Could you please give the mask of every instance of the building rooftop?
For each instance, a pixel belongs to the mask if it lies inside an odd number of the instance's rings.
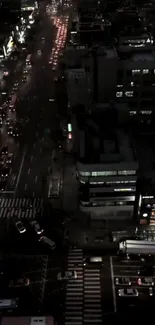
[[[92,115],[91,117],[87,117],[83,123],[80,127],[79,155],[79,161],[86,164],[105,164],[114,163],[129,162],[133,162],[137,161],[135,153],[129,135],[122,129],[114,129],[112,125],[112,127],[106,127],[106,123],[103,123],[103,117],[96,116]]]

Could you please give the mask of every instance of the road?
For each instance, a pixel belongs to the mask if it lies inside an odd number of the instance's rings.
[[[3,136],[3,143],[7,143],[9,147],[9,151],[14,152],[15,160],[12,166],[8,180],[7,191],[13,194],[17,197],[28,197],[37,198],[42,197],[42,179],[52,161],[52,149],[57,146],[60,123],[58,116],[59,110],[56,96],[58,96],[58,89],[53,79],[58,75],[58,67],[59,57],[63,50],[65,42],[67,27],[67,11],[54,13],[52,11],[53,5],[49,5],[50,11],[43,8],[42,14],[41,27],[35,37],[35,44],[32,53],[32,68],[27,69],[28,71],[27,81],[25,83],[21,81],[23,75],[21,71],[17,73],[14,78],[19,81],[18,92],[18,101],[15,113],[8,113],[8,117],[19,122],[20,136],[16,141],[8,136],[5,128],[2,132]],[[31,44],[29,44],[29,49],[31,48]],[[11,79],[10,83],[14,82]],[[61,94],[61,85],[60,92]],[[62,102],[63,104],[63,95]]]

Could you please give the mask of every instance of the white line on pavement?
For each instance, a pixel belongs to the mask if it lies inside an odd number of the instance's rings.
[[[29,167],[28,174],[30,174],[30,169]]]
[[[116,299],[115,287],[114,278],[113,265],[112,258],[110,255],[110,266],[111,272],[112,286],[113,298],[114,310],[115,314],[117,312]]]
[[[15,191],[16,191],[19,184],[20,179],[23,167],[26,153],[26,150],[24,150],[21,162],[18,175],[17,180],[15,187]]]
[[[31,162],[32,162],[34,157],[32,155],[31,158]]]
[[[25,191],[27,188],[27,184],[25,184]]]
[[[37,182],[38,178],[38,176],[36,176],[35,179],[35,184]]]

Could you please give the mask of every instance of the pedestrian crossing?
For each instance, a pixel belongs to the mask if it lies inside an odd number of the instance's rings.
[[[83,250],[81,249],[70,249],[68,253],[68,270],[76,270],[77,272],[77,279],[70,279],[67,284],[66,292],[65,311],[65,325],[82,325],[83,323]]]
[[[20,220],[21,219],[34,219],[36,214],[36,209],[40,215],[43,213],[43,199],[41,198],[35,198],[31,199],[25,198],[3,198],[5,199],[0,199],[0,219],[9,219],[15,217]]]
[[[83,266],[83,249],[71,249],[68,253],[68,270],[77,270],[77,279],[68,280],[66,289],[65,312],[65,325],[94,325],[102,323],[102,311],[101,290],[100,273],[100,269],[95,268],[95,269]]]
[[[84,317],[84,324],[88,325],[92,325],[101,324],[102,322],[102,315],[101,296],[101,292],[100,273],[100,269],[84,269],[84,313],[83,311]]]
[[[31,206],[33,208],[38,208],[42,206],[43,206],[43,198],[0,198],[0,208],[15,208],[17,209],[21,207],[27,207]]]

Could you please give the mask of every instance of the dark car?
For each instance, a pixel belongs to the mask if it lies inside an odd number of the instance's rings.
[[[1,170],[0,172],[2,177],[7,178],[9,174],[9,168],[6,166],[4,166]]]
[[[8,153],[8,146],[4,146],[1,151],[2,156],[3,155],[7,155]]]
[[[138,271],[138,275],[143,276],[147,276],[145,277],[149,276],[150,276],[150,277],[154,275],[154,268],[155,267],[151,266],[145,265],[147,266],[141,267]]]
[[[19,129],[17,128],[16,127],[13,131],[13,136],[15,137],[19,137]]]
[[[6,181],[5,180],[1,180],[0,183],[0,190],[1,192],[5,190],[6,186]]]

